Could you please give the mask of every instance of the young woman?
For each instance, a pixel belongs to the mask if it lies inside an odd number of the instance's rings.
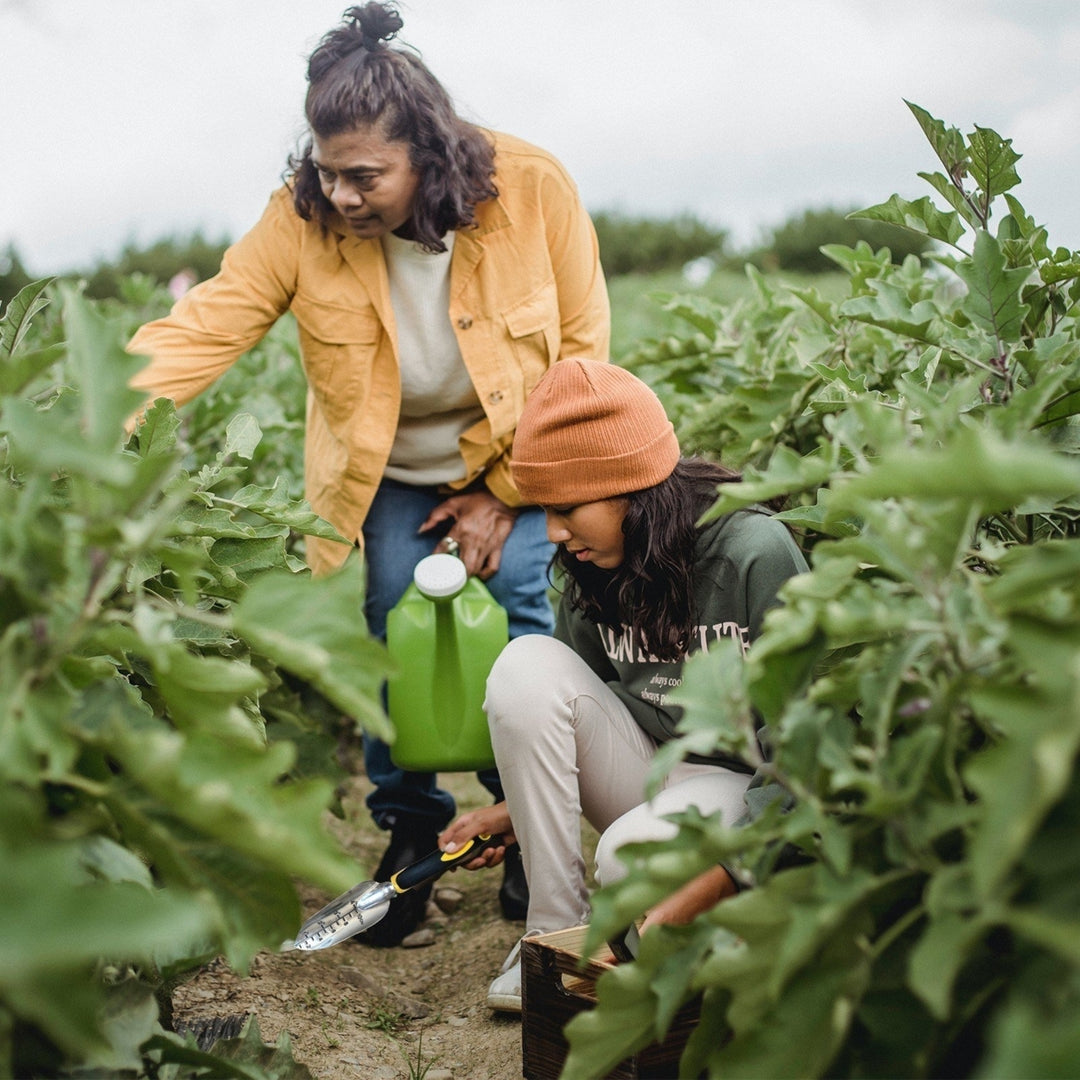
[[[310,140],[256,226],[226,253],[219,276],[188,291],[168,317],[142,327],[128,348],[152,359],[132,385],[181,405],[203,391],[289,310],[296,318],[308,389],[304,492],[313,509],[333,524],[348,543],[308,539],[307,560],[317,574],[339,567],[355,546],[363,546],[368,569],[365,615],[372,634],[382,637],[387,613],[408,586],[418,559],[455,541],[470,573],[479,575],[508,612],[511,635],[552,632],[545,571],[551,552],[540,511],[523,505],[509,472],[509,450],[526,395],[549,365],[567,355],[607,358],[610,313],[593,227],[564,168],[546,152],[509,136],[485,131],[459,118],[447,93],[414,52],[388,44],[403,24],[395,8],[372,1],[348,10],[343,24],[326,35],[309,60],[306,104]],[[375,874],[380,881],[434,848],[437,834],[454,815],[454,801],[431,774],[405,773],[393,765],[384,742],[365,739],[366,772],[375,787],[367,802],[375,820],[392,838]],[[392,946],[415,928],[424,911],[425,889],[406,894],[364,942]],[[509,860],[501,904],[507,917],[524,917],[525,887],[519,863]],[[498,778],[489,772],[481,779],[500,800]]]
[[[656,746],[673,737],[681,711],[668,701],[687,655],[730,637],[745,650],[755,638],[782,582],[807,568],[787,529],[763,509],[740,510],[699,527],[699,517],[715,500],[717,486],[738,476],[704,460],[682,458],[673,428],[654,392],[623,368],[588,360],[567,359],[554,366],[538,383],[519,420],[511,468],[521,496],[540,505],[566,581],[553,637],[525,636],[512,641],[497,661],[488,681],[486,709],[506,801],[461,816],[440,835],[440,846],[449,852],[476,833],[500,833],[519,842],[530,889],[527,936],[586,923],[590,911],[580,841],[581,814],[602,834],[597,851],[597,880],[608,885],[626,872],[614,853],[624,842],[671,837],[676,827],[662,817],[692,805],[731,824],[741,816],[751,770],[743,761],[724,757],[687,760],[674,767],[657,797],[645,802],[644,785]],[[735,888],[724,870],[717,866],[650,913],[649,921],[684,922]],[[492,1008],[520,1012],[520,965],[515,947],[488,994]],[[471,865],[497,865],[501,849],[492,849]]]

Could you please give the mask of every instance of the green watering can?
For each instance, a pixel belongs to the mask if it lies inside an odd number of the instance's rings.
[[[487,677],[494,662],[508,640],[508,615],[478,578],[468,576],[463,562],[452,554],[435,554],[422,559],[415,568],[413,582],[387,616],[386,643],[397,670],[388,680],[388,711],[397,735],[390,749],[394,765],[413,772],[472,771],[495,766],[483,701]]]

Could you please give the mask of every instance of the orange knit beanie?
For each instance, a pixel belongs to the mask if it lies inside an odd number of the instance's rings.
[[[600,361],[569,359],[558,361],[546,372],[528,398],[516,429],[510,471],[525,502],[554,506],[596,501],[651,487],[670,476],[680,458],[680,450],[674,429],[654,391],[624,368]]]

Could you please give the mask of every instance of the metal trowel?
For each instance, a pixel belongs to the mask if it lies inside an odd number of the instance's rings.
[[[314,914],[303,923],[295,939],[282,943],[282,951],[293,949],[312,951],[328,948],[369,929],[383,918],[395,897],[429,881],[433,881],[452,868],[470,861],[487,848],[504,842],[501,836],[482,835],[473,838],[452,854],[437,849],[418,861],[398,871],[386,882],[365,881],[357,884]]]

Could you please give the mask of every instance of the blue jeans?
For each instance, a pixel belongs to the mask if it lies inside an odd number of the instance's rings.
[[[448,497],[433,487],[415,487],[384,478],[362,528],[368,572],[365,613],[371,635],[385,640],[386,616],[411,583],[415,564],[431,552],[442,533],[437,529],[419,536],[417,531],[432,509]],[[485,584],[508,613],[510,638],[530,633],[550,634],[553,629],[553,615],[547,595],[546,568],[554,550],[547,540],[544,513],[535,507],[521,510],[502,552],[500,568]],[[374,789],[365,800],[378,827],[391,829],[399,815],[430,821],[432,831],[440,831],[455,815],[455,803],[450,793],[438,787],[435,774],[403,771],[393,764],[388,745],[375,737],[364,735],[365,769]],[[476,774],[498,802],[504,795],[495,769]]]

